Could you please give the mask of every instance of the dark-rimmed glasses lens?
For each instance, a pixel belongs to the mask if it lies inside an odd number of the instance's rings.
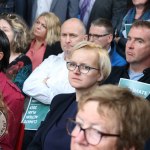
[[[119,134],[114,134],[104,133],[93,128],[89,128],[83,129],[81,124],[77,122],[73,119],[69,118],[67,121],[67,123],[66,127],[68,135],[72,136],[73,137],[77,137],[80,133],[82,131],[84,132],[84,136],[87,142],[92,145],[96,145],[99,144],[103,136],[117,137],[121,137],[120,136]]]
[[[67,66],[68,70],[73,71],[77,68],[75,67],[78,67],[79,71],[84,74],[87,74],[90,70],[94,69],[95,70],[99,70],[99,69],[92,67],[88,66],[84,64],[77,65],[76,63],[72,62],[67,62]]]
[[[89,32],[88,37],[89,39],[92,38],[96,40],[97,40],[102,37],[109,35],[109,33],[104,34],[100,35],[96,34],[90,34]]]

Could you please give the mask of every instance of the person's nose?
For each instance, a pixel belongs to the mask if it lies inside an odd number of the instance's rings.
[[[126,48],[133,49],[134,47],[134,41],[132,40],[128,41],[127,40],[126,47]]]
[[[82,144],[86,145],[84,144],[88,144],[85,137],[84,132],[85,131],[80,131],[80,133],[75,137],[74,138],[76,139],[74,139],[76,143]]]
[[[39,29],[41,29],[41,25],[42,27],[41,23],[40,23],[35,26]]]
[[[94,42],[94,40],[93,36],[91,36],[87,39],[91,42]]]
[[[75,74],[81,74],[79,67],[80,66],[76,66],[75,70],[74,71]]]
[[[66,38],[66,43],[70,43],[71,40],[69,35],[67,35]]]

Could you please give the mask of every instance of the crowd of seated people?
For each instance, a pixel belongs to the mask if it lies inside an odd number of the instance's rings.
[[[3,136],[0,137],[0,148],[7,150],[15,150],[19,133],[19,127],[23,117],[24,104],[29,102],[29,97],[34,98],[37,102],[50,107],[49,111],[44,121],[41,120],[39,128],[36,130],[25,129],[24,140],[22,144],[22,150],[58,150],[100,149],[129,150],[150,150],[150,134],[148,130],[150,126],[148,113],[150,112],[150,92],[146,98],[147,101],[134,95],[125,89],[117,87],[121,78],[150,84],[150,0],[108,0],[104,1],[98,0],[55,0],[44,0],[31,1],[29,0],[7,0],[0,2],[0,94],[0,110],[7,122],[7,126]],[[137,121],[135,125],[128,124],[129,120],[133,121]],[[129,23],[131,26],[127,34],[126,27]],[[111,124],[113,128],[106,128],[111,119]],[[133,126],[139,128],[132,134]],[[143,120],[143,114],[147,116]],[[137,116],[140,120],[135,120]],[[127,122],[126,127],[123,122]],[[104,87],[103,84],[109,84]],[[132,108],[127,105],[132,105]],[[123,112],[122,109],[127,110]],[[116,86],[110,85],[115,84]]]
[[[69,71],[68,75],[69,81],[72,87],[74,87],[76,93],[70,94],[62,94],[57,96],[52,100],[51,105],[50,111],[46,117],[45,121],[42,124],[36,134],[32,142],[27,149],[31,150],[35,150],[40,149],[46,150],[50,149],[57,150],[62,149],[66,150],[70,148],[70,138],[67,134],[65,128],[66,130],[66,122],[67,118],[72,117],[74,118],[76,114],[77,110],[77,104],[80,99],[81,95],[87,90],[98,86],[107,78],[110,73],[111,69],[111,64],[107,52],[97,45],[95,45],[92,43],[86,41],[82,41],[75,46],[72,53],[71,53],[69,58],[67,60],[66,64]],[[55,139],[59,139],[60,140],[55,140]],[[52,119],[55,118],[54,120]]]
[[[62,24],[61,31],[61,35],[60,40],[63,51],[62,53],[56,56],[53,55],[48,57],[44,62],[42,62],[40,66],[36,68],[33,72],[25,82],[24,85],[23,90],[27,95],[31,96],[42,103],[49,105],[51,102],[54,96],[61,93],[70,93],[74,92],[74,89],[70,84],[68,80],[68,71],[66,67],[66,61],[68,57],[73,46],[79,42],[84,40],[86,37],[85,33],[85,28],[83,24],[79,19],[75,18],[71,18],[66,21]],[[32,134],[33,135],[36,131],[26,131],[25,133],[25,137],[28,137],[26,142],[25,142],[24,146],[27,146],[27,143],[31,142],[31,140],[29,140],[29,137],[33,138]],[[40,75],[39,72],[43,72]]]

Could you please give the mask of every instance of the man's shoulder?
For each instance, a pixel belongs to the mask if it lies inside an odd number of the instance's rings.
[[[128,78],[127,66],[114,66],[113,68],[112,66],[112,70],[111,73],[104,83],[105,84],[118,84],[121,77],[122,78]]]
[[[61,53],[57,55],[51,55],[42,62],[39,66],[39,68],[44,68],[48,66],[49,67],[54,64],[56,65],[57,64],[64,61],[64,53]]]
[[[51,55],[46,59],[44,60],[51,61],[59,60],[62,59],[60,60],[64,59],[64,53],[61,53],[57,55]]]
[[[55,100],[59,99],[61,101],[68,99],[76,98],[75,97],[75,93],[69,93],[67,94],[59,94],[54,97],[53,100]]]

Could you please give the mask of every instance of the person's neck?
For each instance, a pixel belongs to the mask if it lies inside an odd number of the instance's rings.
[[[143,5],[141,6],[137,6],[136,9],[135,19],[139,19],[143,14],[144,10],[144,6]]]
[[[41,44],[45,42],[45,37],[44,39],[42,38],[36,38],[35,41],[36,44]]]
[[[139,73],[141,72],[142,73],[145,69],[150,67],[150,63],[149,65],[135,64],[130,64],[129,66],[129,70]]]
[[[111,45],[108,45],[106,49],[107,49],[108,53],[112,52],[111,51]]]
[[[96,84],[91,87],[83,89],[76,89],[76,101],[78,102],[80,99],[82,95],[86,95],[87,91],[88,92],[94,88],[98,86],[98,84]]]
[[[40,48],[41,46],[45,41],[41,39],[36,39],[34,44],[34,48],[35,50]]]
[[[21,53],[11,52],[10,58],[9,59],[9,63],[10,63],[18,57]]]

